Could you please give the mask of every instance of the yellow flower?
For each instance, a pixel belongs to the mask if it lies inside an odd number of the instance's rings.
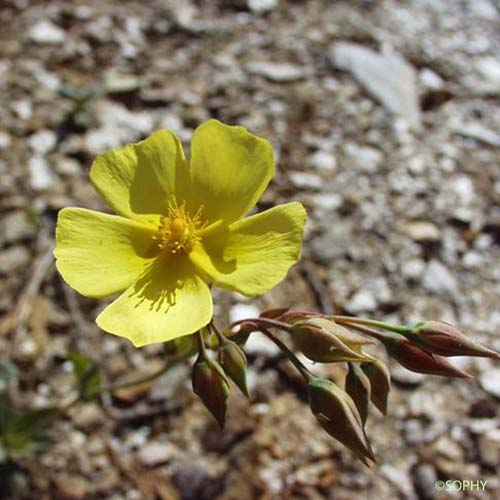
[[[80,208],[64,208],[59,214],[56,230],[56,265],[64,280],[81,294],[91,297],[102,297],[122,292],[120,296],[103,310],[96,320],[102,330],[130,339],[135,346],[170,340],[197,331],[211,320],[213,312],[210,284],[240,292],[248,296],[262,294],[278,284],[299,258],[306,213],[301,203],[289,203],[243,218],[255,205],[274,175],[274,160],[270,144],[239,126],[229,126],[210,119],[195,130],[191,146],[191,163],[188,167],[180,142],[172,132],[163,130],[154,133],[146,140],[101,154],[91,167],[90,178],[99,194],[118,215],[111,215]]]

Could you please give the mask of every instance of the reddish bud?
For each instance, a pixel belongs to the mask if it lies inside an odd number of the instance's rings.
[[[193,390],[200,398],[206,407],[217,421],[220,427],[223,428],[225,423],[225,418],[227,407],[227,402],[230,392],[230,387],[223,370],[218,363],[205,357],[199,356],[193,366],[192,379]]]
[[[365,465],[369,466],[376,461],[363,428],[363,423],[355,404],[349,395],[329,380],[313,377],[308,381],[308,393],[311,410],[325,431],[352,451]]]
[[[367,376],[370,382],[371,389],[371,393],[370,395],[372,403],[385,415],[387,411],[388,398],[391,383],[389,370],[385,364],[374,357],[370,362],[361,364],[361,368]]]
[[[289,311],[290,307],[289,306],[287,307],[275,308],[264,311],[259,315],[259,317],[264,318],[277,319],[281,317],[286,313]]]
[[[454,366],[445,358],[441,356],[427,352],[413,345],[405,338],[385,338],[383,342],[389,354],[404,367],[412,371],[420,373],[450,377],[471,378],[470,375]]]
[[[483,346],[470,338],[451,325],[444,322],[436,321],[426,321],[416,325],[408,338],[411,342],[425,350],[441,356],[474,356],[495,358],[496,359],[500,358],[499,353]]]
[[[356,333],[352,332],[330,320],[322,318],[311,318],[296,322],[291,327],[290,331],[292,334],[297,348],[307,357],[313,361],[323,363],[351,361],[367,361],[368,358],[361,351],[361,347],[366,344],[371,344],[372,341]]]
[[[364,426],[367,418],[371,392],[370,381],[359,365],[353,363],[349,363],[349,370],[345,382],[345,390],[352,398],[359,412],[359,413]]]

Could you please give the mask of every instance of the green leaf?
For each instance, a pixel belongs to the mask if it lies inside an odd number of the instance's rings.
[[[13,411],[10,399],[7,394],[0,393],[0,436],[6,433],[9,427],[10,427]]]
[[[0,382],[6,383],[11,379],[17,377],[17,367],[11,362],[5,358],[0,358]]]
[[[90,398],[99,393],[101,386],[101,377],[98,368],[95,363],[79,352],[73,351],[68,354],[69,359],[73,365],[73,372],[79,384],[80,393],[84,399]]]

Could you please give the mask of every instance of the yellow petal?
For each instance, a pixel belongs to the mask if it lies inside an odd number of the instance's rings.
[[[250,133],[242,126],[227,126],[216,120],[210,120],[205,122],[196,129],[193,135],[191,149],[191,164],[190,169],[192,184],[189,202],[194,209],[204,204],[203,214],[210,223],[221,219],[228,224],[242,217],[252,209],[266,188],[274,174],[274,159],[272,149],[269,142]]]
[[[283,280],[291,266],[299,260],[304,226],[307,218],[306,211],[300,203],[291,203],[276,207],[259,214],[237,221],[226,229],[221,229],[196,246],[190,254],[190,259],[204,276],[218,286],[228,288],[249,296],[259,295],[266,292]]]
[[[56,247],[54,252],[57,268],[66,282],[73,288],[82,294],[91,297],[103,297],[124,290],[141,274],[152,257],[155,250],[152,230],[138,222],[116,216],[79,208],[65,208],[59,212],[56,230]]]
[[[178,196],[181,200],[185,197],[189,175],[182,147],[177,137],[169,131],[159,130],[141,142],[130,144],[120,149],[110,151],[98,156],[91,167],[90,178],[97,191],[110,207],[119,214],[134,219],[144,221],[150,220],[152,214],[164,214],[171,194]]]
[[[176,256],[161,255],[148,270],[118,298],[103,310],[96,320],[99,327],[108,332],[128,339],[137,347],[153,343],[168,341],[195,332],[207,324],[211,320],[213,311],[212,300],[208,286],[196,273],[194,268],[184,254]]]

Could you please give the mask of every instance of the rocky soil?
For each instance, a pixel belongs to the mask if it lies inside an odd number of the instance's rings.
[[[219,0],[84,1],[2,0],[0,12],[0,355],[10,357],[22,371],[19,401],[37,407],[68,399],[75,389],[67,352],[75,348],[100,362],[109,381],[155,369],[161,358],[161,346],[134,350],[128,342],[100,332],[92,321],[104,302],[82,298],[64,285],[52,264],[53,229],[58,209],[70,205],[104,209],[86,177],[93,158],[100,152],[144,137],[157,128],[173,129],[188,146],[193,129],[209,116],[244,125],[273,142],[279,171],[259,208],[299,199],[310,213],[303,258],[281,285],[257,301],[217,292],[217,317],[221,322],[254,314],[265,307],[284,305],[405,322],[432,318],[452,322],[478,340],[499,350],[500,236],[500,75],[499,4],[493,0],[288,0]],[[22,459],[30,499],[143,499],[153,498],[212,499],[386,499],[498,498],[500,369],[490,361],[455,358],[454,362],[477,378],[471,382],[416,375],[391,363],[393,383],[388,417],[382,418],[374,409],[367,425],[379,464],[369,471],[320,430],[298,393],[304,395],[297,377],[273,346],[257,335],[249,341],[251,402],[234,392],[226,430],[221,432],[190,390],[188,365],[177,367],[155,383],[73,408],[56,426],[56,443],[49,449]],[[439,492],[433,487],[437,479],[488,480],[485,492]],[[314,367],[329,376],[338,377],[338,370]]]

